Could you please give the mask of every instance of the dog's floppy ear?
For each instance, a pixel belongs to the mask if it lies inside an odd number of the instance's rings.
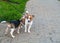
[[[35,15],[32,15],[32,17],[35,17]]]

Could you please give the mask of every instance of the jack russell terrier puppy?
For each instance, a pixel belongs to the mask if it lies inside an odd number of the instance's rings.
[[[29,31],[27,32],[30,33],[31,25],[32,27],[34,15],[30,15],[28,11],[26,11],[26,13],[22,18],[22,22],[25,26],[25,32]]]
[[[17,28],[17,33],[19,33],[19,31],[22,25],[21,22],[21,20],[11,20],[11,21],[7,23],[7,27],[5,31],[5,34],[7,34],[9,29],[11,30],[10,33],[13,39],[15,36],[13,34],[13,33]]]

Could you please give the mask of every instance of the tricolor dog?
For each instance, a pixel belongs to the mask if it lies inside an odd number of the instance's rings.
[[[5,31],[5,35],[6,34],[8,33],[8,29],[12,30],[10,32],[10,33],[13,39],[15,36],[13,34],[13,33],[17,28],[17,33],[19,33],[19,31],[22,25],[21,22],[21,20],[11,20],[11,21],[7,23],[7,27]]]
[[[28,11],[26,11],[26,13],[22,18],[22,22],[25,26],[25,32],[29,31],[27,32],[30,33],[31,25],[32,27],[34,15],[30,15]]]

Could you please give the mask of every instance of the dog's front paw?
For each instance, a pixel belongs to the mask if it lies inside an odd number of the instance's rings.
[[[27,32],[26,29],[25,32]]]
[[[31,33],[29,30],[28,33]]]
[[[15,38],[15,36],[12,36],[12,38]]]

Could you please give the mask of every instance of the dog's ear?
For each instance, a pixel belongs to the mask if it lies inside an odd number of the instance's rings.
[[[32,17],[35,17],[35,15],[32,15]]]

